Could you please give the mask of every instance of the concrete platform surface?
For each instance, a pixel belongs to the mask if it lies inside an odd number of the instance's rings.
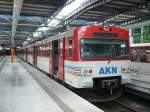
[[[0,63],[0,67],[2,68],[0,72],[0,112],[103,112],[103,111],[72,92],[56,82],[49,78],[44,74],[34,68],[21,60],[17,58],[16,58],[14,64],[10,63],[10,59],[9,56],[2,66],[2,63]]]

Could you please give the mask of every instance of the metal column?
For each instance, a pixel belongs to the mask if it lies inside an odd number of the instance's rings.
[[[15,36],[18,23],[18,22],[20,15],[21,10],[23,2],[23,0],[14,0],[13,9],[13,14],[12,27],[12,32],[11,43],[13,48],[14,46],[14,40]]]

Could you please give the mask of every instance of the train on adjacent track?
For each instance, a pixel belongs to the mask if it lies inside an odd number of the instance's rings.
[[[150,43],[141,43],[137,44],[131,44],[130,48],[131,56],[131,60],[135,62],[148,62],[149,64],[150,60]]]
[[[37,42],[31,45],[26,46],[17,50],[17,55],[24,60],[29,63],[45,72],[49,74],[49,76],[61,81],[70,86],[79,89],[83,88],[88,89],[92,88],[101,91],[111,91],[110,94],[114,93],[124,85],[128,84],[130,82],[129,67],[130,62],[129,43],[129,38],[128,31],[124,29],[116,27],[110,26],[98,26],[94,25],[92,26],[84,26],[73,29],[48,38],[42,41]]]

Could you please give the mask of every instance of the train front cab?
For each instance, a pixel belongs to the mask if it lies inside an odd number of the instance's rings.
[[[120,86],[126,84],[130,82],[130,77],[128,73],[129,71],[129,65],[130,61],[129,54],[128,49],[129,51],[129,46],[128,39],[129,41],[128,33],[127,31],[119,28],[111,27],[95,26],[90,27],[86,26],[88,27],[83,27],[75,29],[73,33],[74,33],[72,38],[65,38],[64,63],[64,82],[76,88],[95,88],[101,90],[106,90],[110,89],[113,90],[120,88]]]

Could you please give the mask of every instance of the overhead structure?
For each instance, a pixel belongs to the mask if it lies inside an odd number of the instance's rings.
[[[63,0],[59,1],[55,0],[24,0],[22,6],[20,13],[20,17],[18,19],[18,24],[16,30],[14,41],[15,41],[15,45],[17,44],[22,45],[23,42],[26,41],[29,36],[30,35],[39,27],[47,27],[47,19],[50,17],[62,7],[74,1],[72,0],[70,0],[70,1],[66,3],[67,0]],[[0,40],[1,46],[9,46],[12,35],[12,29],[13,11],[13,5],[15,0],[0,0]],[[29,38],[33,38],[32,36]],[[19,1],[21,0],[17,0]]]
[[[93,24],[108,25],[113,25],[122,26],[120,27],[142,21],[146,19],[150,19],[150,1],[148,0],[139,0],[135,1],[131,0],[85,0],[85,2],[79,7],[75,10],[70,13],[64,18],[63,18],[59,24],[60,25],[64,25],[60,28],[61,27],[51,28],[47,30],[49,31],[46,31],[46,37],[48,33],[50,37],[52,35],[50,34],[55,34],[54,32],[58,31],[57,33],[61,31],[65,30],[69,27],[75,27],[80,26]]]
[[[75,11],[70,14],[69,15],[64,22],[65,25],[70,23],[71,21],[76,20],[84,20],[95,21],[99,23],[105,23],[121,25],[123,23],[131,19],[133,19],[137,18],[141,16],[150,15],[149,8],[150,10],[150,1],[148,0],[112,0],[88,0],[84,5],[80,7]],[[136,21],[138,22],[137,19]],[[132,23],[134,23],[133,21]]]
[[[70,28],[70,27],[74,27],[93,24],[111,25],[115,25],[123,27],[127,25],[134,24],[140,22],[145,21],[150,19],[150,1],[148,0],[81,0],[60,0],[62,1],[54,0],[18,0],[20,2],[20,6],[16,6],[21,9],[20,11],[20,18],[18,14],[18,22],[17,20],[16,22],[17,18],[13,17],[12,16],[13,5],[17,0],[0,0],[0,43],[9,45],[10,39],[15,41],[15,44],[23,44],[23,42],[28,41],[30,42],[31,40],[35,41],[44,39],[48,37],[64,31]],[[35,38],[33,34],[37,32],[41,34],[43,34],[36,37]],[[79,5],[76,9],[71,12],[70,11],[74,8],[72,7],[77,5]],[[73,5],[71,8],[67,8],[72,4],[74,3],[76,2],[76,5]],[[66,13],[62,13],[64,8]],[[46,32],[42,30],[41,29],[46,29]],[[58,22],[59,20],[59,24],[54,24]],[[21,2],[23,3],[21,8]],[[58,15],[61,13],[61,16]],[[18,9],[18,13],[19,15],[19,11]],[[51,20],[56,19],[53,21]]]

